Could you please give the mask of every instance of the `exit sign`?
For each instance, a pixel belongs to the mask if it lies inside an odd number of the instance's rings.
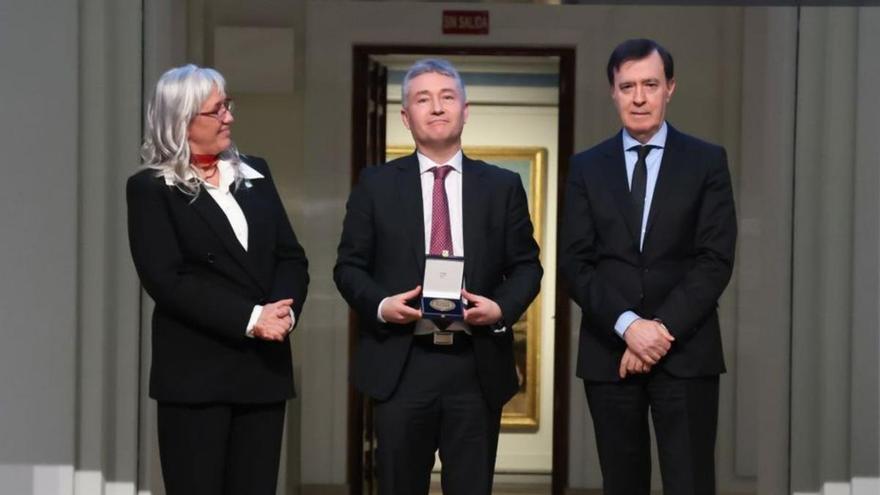
[[[489,11],[485,10],[480,11],[468,10],[444,10],[442,22],[443,28],[443,34],[458,34],[485,35],[489,34]]]

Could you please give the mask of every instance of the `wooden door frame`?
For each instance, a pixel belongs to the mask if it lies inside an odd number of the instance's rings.
[[[547,56],[559,57],[558,154],[557,212],[562,212],[564,201],[564,186],[568,171],[568,159],[574,151],[575,73],[576,48],[572,46],[525,47],[521,46],[457,46],[358,44],[353,46],[353,56],[351,185],[355,184],[366,163],[366,134],[363,125],[367,117],[367,99],[363,89],[367,81],[368,58],[375,55],[406,54],[438,55]],[[557,264],[555,315],[553,429],[552,452],[552,495],[563,495],[568,485],[570,387],[572,370],[570,364],[570,299],[562,281]],[[362,396],[349,384],[347,430],[347,481],[352,495],[361,495],[362,457]],[[357,338],[357,318],[351,313],[349,320],[349,362],[351,362]],[[561,222],[561,216],[557,215],[557,228]]]

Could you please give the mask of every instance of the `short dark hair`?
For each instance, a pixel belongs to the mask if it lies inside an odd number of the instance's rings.
[[[666,79],[670,80],[674,78],[674,65],[672,56],[668,51],[655,41],[641,38],[643,39],[629,39],[619,44],[613,51],[609,59],[607,67],[607,76],[610,85],[614,86],[614,76],[622,64],[631,60],[640,60],[646,58],[652,53],[656,51],[662,60]]]

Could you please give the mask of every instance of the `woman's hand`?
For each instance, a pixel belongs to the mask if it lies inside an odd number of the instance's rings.
[[[290,308],[293,303],[293,299],[285,299],[264,305],[260,315],[254,326],[253,335],[257,338],[272,341],[283,341],[292,326],[292,322],[290,314]]]

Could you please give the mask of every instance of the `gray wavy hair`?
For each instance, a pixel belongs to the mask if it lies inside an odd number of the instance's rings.
[[[168,70],[160,77],[148,106],[144,136],[140,154],[142,159],[143,166],[157,171],[157,176],[169,177],[177,188],[188,195],[197,196],[201,189],[198,171],[190,161],[190,151],[188,143],[188,126],[197,115],[214,88],[225,94],[226,83],[222,75],[214,69],[189,64]],[[231,162],[235,171],[235,185],[238,186],[241,180],[239,169],[240,157],[236,147],[232,145],[221,153],[220,158]]]
[[[419,76],[426,73],[437,73],[452,78],[456,83],[461,94],[462,100],[467,100],[464,84],[459,73],[453,65],[448,60],[437,58],[427,58],[416,61],[408,70],[403,79],[401,87],[402,107],[407,107],[407,98],[409,91],[410,81]]]

